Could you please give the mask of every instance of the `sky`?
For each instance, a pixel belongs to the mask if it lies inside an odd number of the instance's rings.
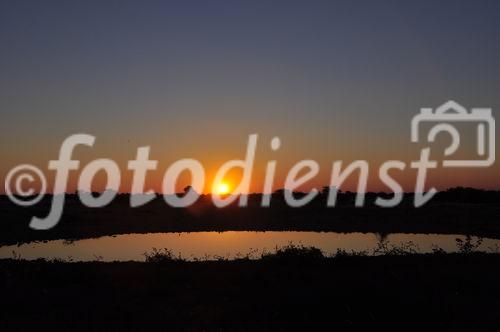
[[[95,158],[110,158],[118,162],[123,171],[122,191],[128,191],[131,175],[126,169],[127,160],[135,158],[137,147],[151,146],[151,158],[159,160],[159,168],[148,177],[148,187],[160,192],[163,172],[173,161],[188,157],[201,160],[209,178],[226,160],[244,157],[249,134],[259,133],[256,163],[250,192],[261,192],[266,161],[278,160],[275,189],[280,188],[291,165],[303,159],[318,160],[321,173],[301,189],[307,190],[328,184],[332,161],[366,159],[371,164],[369,190],[387,189],[376,178],[377,167],[385,160],[417,161],[421,147],[410,142],[410,121],[422,107],[437,107],[451,99],[467,107],[491,107],[493,116],[500,114],[500,2],[494,1],[126,1],[0,1],[0,178],[18,163],[29,163],[46,170],[50,180],[53,172],[47,170],[47,161],[57,157],[60,144],[70,134],[87,133],[97,137],[95,147],[79,147],[73,156],[85,163]],[[456,186],[500,189],[500,168],[498,162],[488,169],[440,169],[432,172],[429,183],[440,189]],[[396,177],[410,191],[416,174],[407,170]],[[282,144],[279,151],[272,151],[268,144],[274,136],[280,137]],[[70,180],[70,191],[78,178],[75,172]],[[353,189],[356,181],[349,181],[345,189]],[[96,179],[96,187],[105,182],[101,176]]]

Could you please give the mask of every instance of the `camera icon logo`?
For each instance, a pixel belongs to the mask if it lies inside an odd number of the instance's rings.
[[[472,108],[470,112],[465,108],[454,101],[449,101],[434,110],[431,108],[422,108],[420,113],[413,117],[411,125],[411,142],[419,142],[419,127],[424,122],[436,123],[427,134],[427,142],[434,142],[438,134],[442,132],[446,132],[452,137],[452,142],[444,151],[445,156],[451,156],[457,151],[460,145],[460,133],[454,125],[452,124],[462,122],[475,124],[477,137],[476,142],[476,147],[477,153],[480,159],[468,160],[443,160],[443,167],[490,167],[495,161],[495,122],[490,108]]]

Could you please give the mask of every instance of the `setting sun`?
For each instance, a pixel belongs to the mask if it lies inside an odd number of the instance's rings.
[[[216,191],[218,195],[225,195],[229,193],[230,192],[230,188],[228,184],[223,182],[221,183],[219,183],[216,188]]]

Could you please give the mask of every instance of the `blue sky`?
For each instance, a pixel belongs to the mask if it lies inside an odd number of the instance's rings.
[[[495,1],[29,1],[0,1],[0,148],[3,154],[2,173],[18,162],[42,163],[54,157],[61,141],[70,133],[87,132],[97,136],[100,143],[92,153],[123,159],[134,155],[134,148],[140,145],[153,145],[166,161],[186,156],[221,160],[239,152],[249,133],[260,133],[266,140],[278,135],[290,147],[282,157],[290,160],[301,159],[412,158],[409,149],[409,120],[422,107],[435,107],[452,98],[469,107],[492,107],[496,115],[500,106],[500,2]],[[499,169],[496,165],[488,175],[496,181]]]

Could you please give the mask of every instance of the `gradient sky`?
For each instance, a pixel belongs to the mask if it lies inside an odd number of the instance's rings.
[[[451,98],[468,107],[492,107],[494,117],[500,113],[500,1],[141,1],[0,1],[0,178],[18,163],[32,163],[46,170],[48,160],[56,159],[59,145],[70,134],[84,132],[97,136],[95,147],[79,147],[74,156],[84,162],[100,156],[115,159],[122,167],[125,180],[122,190],[127,191],[129,174],[126,170],[126,161],[135,157],[137,147],[151,145],[152,158],[160,160],[159,171],[151,173],[148,186],[160,191],[161,176],[170,163],[180,158],[191,157],[201,160],[210,176],[225,160],[243,157],[249,133],[260,134],[252,191],[261,191],[265,162],[270,159],[278,160],[277,188],[281,187],[287,171],[295,162],[307,158],[320,162],[321,174],[303,189],[328,184],[332,160],[368,159],[373,168],[370,178],[370,190],[385,190],[376,180],[377,166],[386,159],[417,160],[421,146],[410,143],[410,119],[423,107],[437,107]],[[431,175],[431,183],[441,189],[459,185],[500,189],[500,167],[498,161],[493,167],[482,170],[438,170]],[[406,171],[397,178],[410,190],[414,180],[414,172]],[[269,142],[275,135],[282,139],[282,148],[277,153],[269,150]]]

